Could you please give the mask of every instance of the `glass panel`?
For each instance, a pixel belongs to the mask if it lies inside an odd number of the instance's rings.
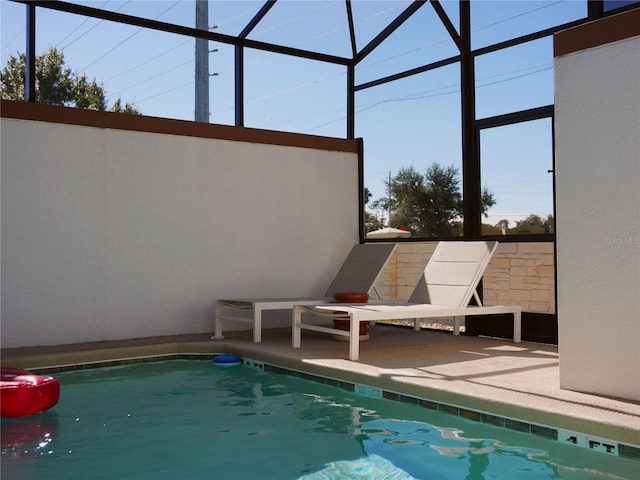
[[[587,17],[587,0],[573,1],[520,1],[472,1],[470,6],[471,12],[472,48],[476,49],[549,28]]]
[[[537,234],[553,232],[553,177],[549,170],[553,169],[552,119],[542,119],[505,126],[485,129],[480,132],[481,175],[482,185],[492,193],[495,203],[488,211],[488,217],[483,218],[483,233],[487,235],[504,234]]]
[[[38,25],[37,52],[40,56],[53,47],[64,56],[65,68],[69,68],[77,76],[84,75],[89,82],[94,80],[104,87],[108,111],[119,98],[123,103],[130,103],[140,113],[145,115],[183,119],[194,119],[194,75],[195,69],[194,48],[195,40],[191,38],[100,20],[50,10],[42,9]]]
[[[138,1],[114,0],[73,0],[69,3],[73,3],[93,8],[154,20],[185,26],[194,27],[195,23],[195,0],[177,1],[156,0]]]
[[[460,53],[450,35],[433,9],[430,5],[424,5],[384,41],[359,64],[356,73],[357,83],[363,83],[432,63],[444,59],[456,56]]]
[[[309,1],[278,2],[270,10],[249,36],[250,39],[280,45],[351,58],[351,50],[346,8],[343,2]]]
[[[459,34],[460,30],[460,6],[459,2],[455,1],[447,1],[443,2],[440,2],[450,20],[456,29]]]
[[[25,52],[26,34],[26,8],[24,4],[20,4],[4,1],[0,2],[0,33],[2,57],[2,69],[6,65],[10,56],[17,56],[18,52]],[[41,9],[36,9],[36,18],[38,21]]]
[[[346,137],[346,122],[345,118],[346,104],[346,67],[276,54],[248,50],[245,63],[245,124],[249,127],[340,137]]]
[[[364,174],[365,186],[372,195],[366,209],[369,215],[368,231],[383,227],[407,227],[414,237],[455,236],[462,234],[461,220],[458,209],[440,209],[443,200],[456,202],[456,198],[461,198],[461,127],[459,89],[459,67],[457,64],[358,92],[356,99],[357,107],[356,134],[364,139]],[[454,174],[447,186],[455,187],[445,199],[431,196],[434,192],[426,177],[429,172],[434,178],[434,165],[446,173],[452,170]],[[418,179],[411,201],[406,197],[399,198],[401,184],[410,188],[410,178]],[[388,187],[390,176],[392,180],[391,222],[389,223]],[[404,173],[401,183],[397,177],[400,172]],[[435,217],[444,217],[444,221],[436,221]]]
[[[123,107],[127,102],[143,115],[189,120],[194,120],[195,100],[195,58],[194,53],[195,39],[107,21],[89,18],[37,7],[36,55],[41,56],[53,48],[63,55],[63,69],[70,69],[75,79],[85,76],[88,82],[94,81],[104,89],[107,110],[111,110],[119,98]],[[210,42],[209,52],[210,122],[229,124],[234,124],[234,50],[232,46]],[[2,2],[3,67],[10,56],[24,52],[25,33],[24,5]],[[74,106],[74,102],[66,102],[67,105]]]
[[[181,0],[177,1],[155,0],[136,1],[126,0],[72,0],[71,3],[113,12],[189,27],[196,27],[195,16],[196,4],[195,0]],[[208,22],[210,27],[216,26],[218,32],[233,35],[238,34],[253,17],[264,3],[262,0],[224,1],[215,0],[208,2],[209,17]]]
[[[228,1],[212,0],[209,3],[209,22],[213,32],[236,36],[247,26],[265,3],[264,0],[245,0],[241,1],[233,0]]]
[[[351,2],[353,17],[356,41],[358,52],[368,44],[401,13],[407,8],[408,2],[401,0],[395,0],[391,1],[359,1]]]
[[[553,58],[552,37],[547,37],[542,39],[516,46],[477,57],[475,63],[476,85],[476,115],[478,119],[553,104]]]

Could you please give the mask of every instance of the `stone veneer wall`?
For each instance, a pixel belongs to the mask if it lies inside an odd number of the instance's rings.
[[[554,246],[552,242],[520,242],[500,244],[483,278],[483,301],[486,305],[509,304],[521,304],[523,312],[555,314]],[[381,298],[394,299],[407,299],[435,248],[437,242],[399,243],[395,253],[389,261],[382,280],[375,286]]]

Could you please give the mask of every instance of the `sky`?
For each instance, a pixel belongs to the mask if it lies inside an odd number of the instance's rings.
[[[37,8],[36,26],[38,55],[53,46],[64,53],[67,67],[103,84],[110,104],[117,98],[130,102],[145,115],[190,120],[194,118],[194,39]],[[364,138],[365,184],[375,199],[387,196],[385,181],[401,168],[411,166],[423,173],[432,162],[461,169],[460,93],[459,66],[453,65],[356,93],[356,136]],[[337,137],[346,137],[346,68],[248,49],[245,53],[245,126]],[[551,121],[543,120],[481,131],[482,183],[493,192],[496,203],[485,222],[492,224],[504,218],[514,223],[532,213],[544,217],[553,213]],[[553,103],[553,56],[550,38],[479,57],[476,61],[476,106],[478,119]],[[346,57],[351,49],[344,1],[279,1],[252,32],[251,39]],[[356,67],[357,85],[458,54],[457,48],[428,3]],[[477,48],[586,16],[586,1],[579,0],[472,1],[472,46]],[[229,45],[210,41],[210,122],[232,125],[234,121],[234,49]],[[95,0],[76,3],[186,26],[195,26],[195,0]],[[352,2],[358,50],[364,47],[392,20],[409,5],[410,1],[374,1],[356,0]],[[213,32],[236,35],[263,5],[263,1],[214,1],[209,2],[209,23]],[[25,48],[25,5],[0,0],[2,63]],[[442,5],[455,26],[459,22],[458,2],[443,0]]]

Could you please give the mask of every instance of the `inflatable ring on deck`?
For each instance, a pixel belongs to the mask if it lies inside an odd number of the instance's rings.
[[[9,367],[2,367],[0,383],[0,408],[2,417],[20,417],[37,413],[50,409],[58,403],[60,392],[60,388],[57,378],[49,376],[34,375],[27,371]]]

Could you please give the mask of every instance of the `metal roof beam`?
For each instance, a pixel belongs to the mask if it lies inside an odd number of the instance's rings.
[[[357,55],[357,47],[355,34],[355,30],[353,18],[353,14],[350,0],[345,0],[345,5],[346,5],[348,25],[349,29],[351,46],[352,52],[352,56],[354,60]]]
[[[449,18],[441,4],[439,0],[429,0],[436,13],[458,48],[461,52],[463,47],[461,38],[455,27]]]
[[[426,0],[416,0],[399,15],[368,44],[354,57],[355,63],[359,63],[386,39],[421,7],[426,3]]]
[[[585,23],[584,20],[576,20],[551,27],[538,31],[527,34],[481,48],[472,51],[473,56],[478,56],[482,55],[507,48],[543,38],[552,35],[557,32],[563,30]]]
[[[260,50],[341,65],[348,65],[352,63],[352,59],[305,50],[273,44],[235,37],[230,35],[222,34],[139,17],[112,12],[63,1],[33,0],[11,0],[15,2],[27,4],[49,9],[71,13],[93,18],[103,19],[120,23],[197,38],[203,38],[208,40],[236,46],[242,46]]]
[[[245,39],[264,17],[268,12],[275,4],[277,0],[270,0],[265,3],[252,19],[245,27],[237,37]]]
[[[373,87],[418,74],[456,63],[460,61],[461,57],[460,54],[452,57],[408,70],[387,76],[355,86],[355,91],[358,91]]]

